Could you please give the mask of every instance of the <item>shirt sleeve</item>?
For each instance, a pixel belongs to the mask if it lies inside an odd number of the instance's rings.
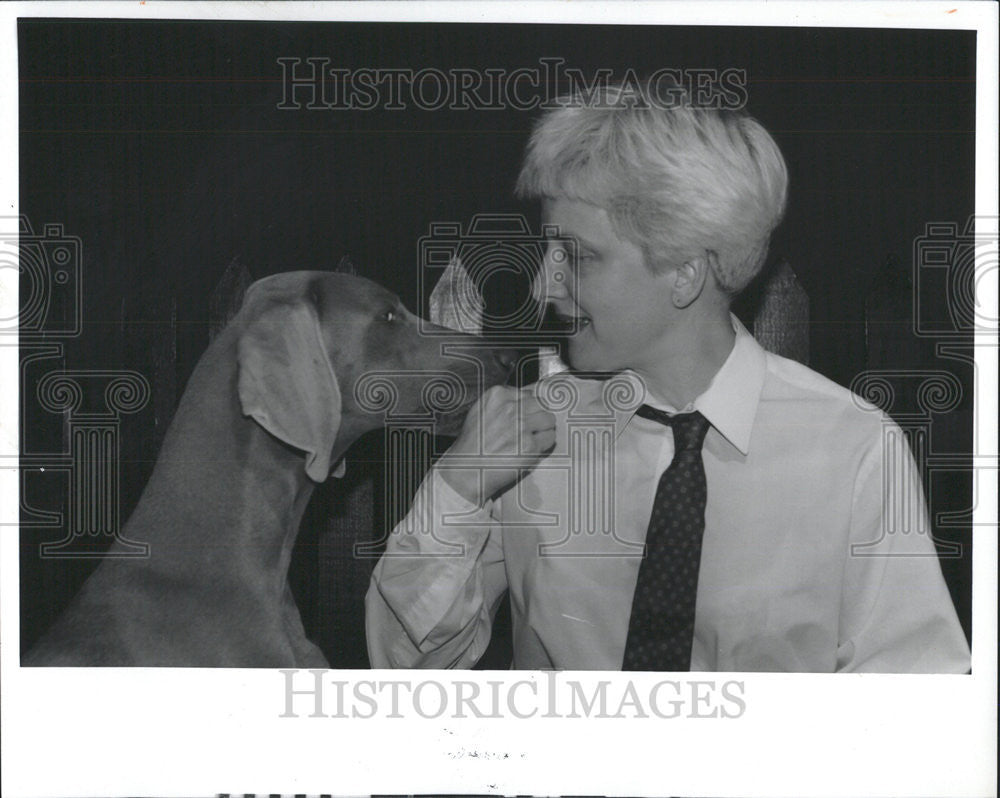
[[[883,435],[867,452],[860,465],[854,489],[849,548],[846,554],[837,663],[837,672],[925,673],[968,673],[970,666],[970,650],[939,566],[920,476],[902,430],[887,418],[883,420]]]
[[[493,502],[480,509],[463,498],[432,467],[415,496],[410,512],[390,534],[385,552],[376,565],[366,599],[366,627],[369,656],[372,668],[468,668],[474,666],[486,650],[491,634],[493,617],[507,587],[499,525],[494,517]]]

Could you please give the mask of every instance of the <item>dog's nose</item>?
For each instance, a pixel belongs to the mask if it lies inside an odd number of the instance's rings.
[[[520,357],[520,351],[511,348],[494,350],[493,355],[495,361],[506,373],[510,373],[517,364]]]

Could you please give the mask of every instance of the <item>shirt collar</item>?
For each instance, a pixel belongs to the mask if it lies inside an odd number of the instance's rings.
[[[766,353],[736,317],[731,314],[731,321],[736,335],[733,349],[704,392],[680,412],[700,411],[716,430],[744,455],[748,454],[752,429],[766,373]],[[672,413],[677,410],[653,399],[647,393],[644,380],[632,370],[626,370],[606,380],[582,379],[566,374],[556,374],[541,381],[535,391],[548,398],[542,404],[556,411],[567,413],[569,418],[584,421],[601,421],[614,419],[615,438],[621,433],[644,402]]]
[[[696,410],[702,413],[715,429],[743,454],[748,454],[753,425],[764,381],[766,369],[766,353],[735,315],[730,315],[736,337],[733,348],[723,365],[713,378],[708,387],[691,405],[679,412],[690,412]],[[674,407],[662,406],[668,412],[678,412]]]

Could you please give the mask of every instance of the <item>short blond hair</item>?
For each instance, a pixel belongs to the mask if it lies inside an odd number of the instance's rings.
[[[605,208],[619,237],[641,246],[652,269],[711,251],[716,255],[715,277],[722,290],[734,295],[748,285],[764,265],[771,233],[783,217],[787,193],[787,167],[775,142],[759,122],[741,112],[691,107],[685,96],[667,106],[643,101],[623,86],[610,86],[596,95],[563,97],[538,121],[531,136],[515,191],[520,198],[565,197]]]

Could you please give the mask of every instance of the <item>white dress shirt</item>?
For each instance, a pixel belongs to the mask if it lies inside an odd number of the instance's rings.
[[[899,428],[882,413],[803,365],[764,351],[734,317],[735,347],[707,390],[684,411],[699,410],[712,424],[702,448],[708,489],[691,665],[692,671],[879,672],[966,672],[971,665],[968,646],[944,581],[930,535],[923,492],[908,447],[899,445]],[[492,619],[505,590],[510,590],[515,668],[620,670],[646,529],[658,480],[674,455],[671,429],[633,414],[642,401],[674,411],[645,393],[638,376],[625,372],[605,382],[560,375],[538,382],[536,392],[558,417],[555,451],[497,500],[477,509],[451,489],[435,467],[427,474],[407,518],[392,532],[367,596],[368,645],[372,667],[472,667],[489,643]]]

